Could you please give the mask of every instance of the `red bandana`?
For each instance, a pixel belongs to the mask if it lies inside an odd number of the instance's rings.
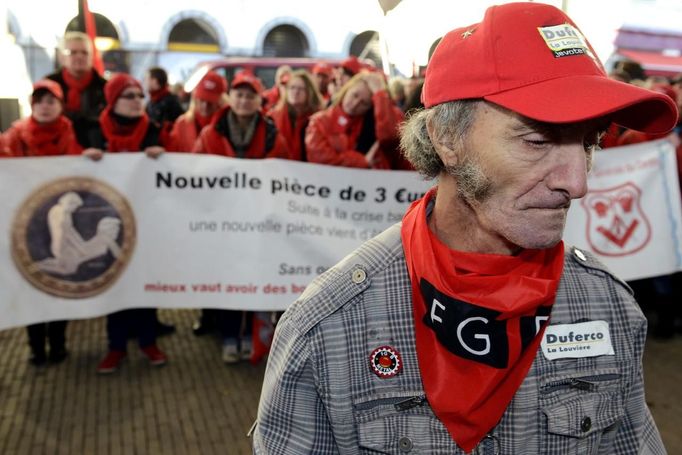
[[[66,69],[62,69],[62,76],[65,82],[68,87],[66,103],[66,111],[71,112],[76,112],[80,111],[81,105],[81,95],[89,85],[93,78],[93,73],[91,70],[81,78],[77,79],[70,74]]]
[[[158,90],[152,91],[149,92],[150,98],[152,103],[156,103],[164,97],[170,94],[169,88],[167,86]]]
[[[534,359],[550,314],[563,268],[563,243],[546,250],[525,250],[516,256],[469,253],[450,250],[430,231],[427,222],[427,207],[436,194],[434,189],[409,208],[403,220],[401,236],[412,287],[418,362],[427,398],[437,417],[442,421],[457,444],[466,452],[470,452],[499,421],[526,375]]]
[[[51,156],[68,154],[77,151],[77,147],[73,141],[73,136],[68,134],[71,127],[71,122],[61,114],[54,122],[47,124],[38,123],[33,117],[29,117],[25,123],[26,127],[21,129],[20,134],[21,140],[27,146],[23,153],[27,156]]]
[[[104,136],[108,144],[107,149],[108,152],[140,151],[149,123],[149,119],[147,115],[143,114],[139,122],[131,125],[122,125],[115,121],[110,114],[111,109],[108,105],[102,112],[99,117],[100,125]]]

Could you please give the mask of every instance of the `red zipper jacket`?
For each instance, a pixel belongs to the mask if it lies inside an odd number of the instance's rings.
[[[308,161],[318,163],[349,167],[369,168],[364,153],[355,149],[358,137],[362,128],[363,117],[351,117],[347,115],[339,104],[314,114],[310,119],[305,138]],[[380,90],[372,96],[375,127],[375,137],[381,144],[378,161],[374,168],[381,169],[391,169],[392,156],[398,139],[398,127],[403,118],[403,113],[391,100],[386,90]]]
[[[289,152],[284,138],[278,131],[271,118],[258,114],[258,122],[252,140],[244,154],[240,156],[235,151],[232,145],[226,136],[226,119],[230,106],[226,106],[217,113],[209,124],[200,133],[192,149],[192,153],[205,153],[233,157],[240,157],[249,159],[272,158],[278,158],[289,159]]]

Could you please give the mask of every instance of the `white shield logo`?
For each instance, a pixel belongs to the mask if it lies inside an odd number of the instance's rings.
[[[619,186],[608,189],[591,191],[582,199],[581,204],[587,212],[587,239],[594,252],[607,256],[622,256],[632,254],[644,248],[648,243],[651,237],[651,226],[641,207],[641,191],[633,182],[627,182]]]

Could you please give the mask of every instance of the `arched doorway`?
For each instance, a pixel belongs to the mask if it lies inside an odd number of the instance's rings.
[[[263,56],[272,57],[304,57],[308,56],[309,50],[309,44],[307,38],[300,29],[292,25],[284,24],[275,27],[269,31],[264,40],[263,47]]]
[[[378,32],[370,30],[369,31],[365,31],[355,36],[352,41],[350,47],[350,54],[362,59],[368,59],[373,61],[377,67],[382,68],[381,46]]]
[[[180,21],[173,27],[169,35],[168,42],[168,50],[174,51],[189,52],[220,53],[219,37],[213,28],[208,24],[200,20],[193,18],[188,18]]]

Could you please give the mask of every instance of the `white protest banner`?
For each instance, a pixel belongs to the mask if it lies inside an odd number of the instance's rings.
[[[410,202],[420,197],[431,185],[412,172],[360,170],[280,160],[243,160],[212,156],[166,153],[155,161],[140,153],[106,155],[100,163],[80,157],[2,159],[0,169],[4,197],[0,202],[0,279],[0,329],[45,320],[93,317],[129,307],[155,307],[178,308],[204,307],[263,310],[285,309],[314,277],[330,267],[363,242],[401,219]]]
[[[129,307],[222,308],[264,310],[285,309],[312,279],[365,241],[401,219],[409,203],[422,195],[431,185],[412,172],[360,170],[278,160],[242,160],[219,157],[166,153],[156,161],[137,153],[108,155],[99,163],[79,157],[1,159],[0,251],[0,329],[46,320],[94,317]],[[634,279],[670,273],[682,269],[682,226],[674,151],[664,140],[599,152],[595,157],[588,196],[572,203],[565,235],[566,242],[593,252],[623,279]]]
[[[574,201],[569,212],[564,238],[566,242],[592,252],[618,276],[626,280],[631,280],[668,274],[682,269],[682,223],[680,191],[677,173],[675,150],[668,141],[660,140],[630,146],[608,149],[597,152],[588,183],[589,193],[579,201]]]

